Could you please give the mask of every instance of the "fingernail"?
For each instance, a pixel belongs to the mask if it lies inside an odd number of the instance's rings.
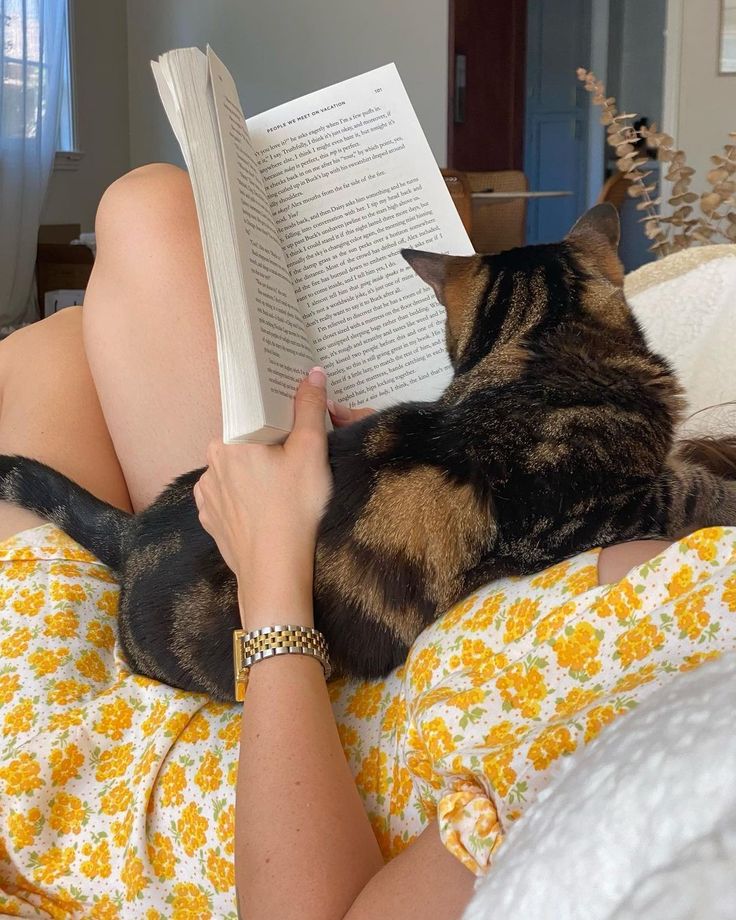
[[[351,413],[349,408],[332,400],[328,400],[327,403],[330,413],[336,418],[340,420],[349,420],[351,417]]]
[[[308,380],[310,384],[324,388],[326,384],[326,374],[323,368],[319,366],[315,366],[309,371]]]

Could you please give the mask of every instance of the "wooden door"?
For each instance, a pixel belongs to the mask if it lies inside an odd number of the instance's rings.
[[[448,148],[448,166],[462,171],[479,171],[523,168],[526,23],[526,0],[450,0],[449,19],[450,29]]]
[[[573,193],[567,197],[544,199],[529,203],[527,223],[527,243],[556,242],[563,237],[586,207],[586,199],[589,97],[576,77],[576,69],[589,61],[591,40],[590,0],[529,0],[527,46],[527,86],[524,169],[531,189],[565,191]]]

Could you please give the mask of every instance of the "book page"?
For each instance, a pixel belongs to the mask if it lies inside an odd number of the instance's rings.
[[[444,312],[430,288],[420,280],[399,254],[402,247],[457,254],[474,252],[394,65],[389,65],[248,119],[248,128],[297,299],[320,364],[326,368],[335,397],[350,404],[380,407],[404,399],[435,399],[450,380],[451,370],[444,343]]]
[[[223,161],[232,204],[232,218],[237,239],[260,379],[265,416],[269,426],[290,430],[293,422],[293,394],[299,382],[317,361],[302,312],[299,306],[257,162],[257,156],[250,139],[232,76],[209,47],[207,53],[212,94],[220,131]]]

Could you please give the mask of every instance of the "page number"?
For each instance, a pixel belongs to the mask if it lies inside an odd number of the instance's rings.
[[[379,93],[383,92],[383,88],[381,87],[374,89],[374,93],[378,94]]]

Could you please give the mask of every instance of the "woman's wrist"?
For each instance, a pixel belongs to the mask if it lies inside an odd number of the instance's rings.
[[[239,585],[246,588],[259,582],[271,583],[280,578],[297,579],[301,581],[312,578],[313,573],[316,539],[277,537],[267,539],[262,538],[247,546],[240,547],[233,560],[232,568],[238,580]]]
[[[238,598],[243,628],[250,631],[269,625],[296,625],[313,626],[312,579],[310,571],[308,578],[291,573],[281,577],[275,573],[265,573],[266,578],[259,576],[256,583],[239,582]]]

